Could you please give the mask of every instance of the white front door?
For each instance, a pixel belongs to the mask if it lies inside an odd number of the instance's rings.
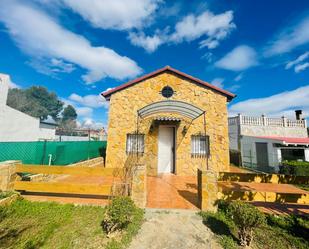
[[[169,173],[173,172],[173,163],[174,157],[173,153],[174,139],[174,127],[164,126],[159,126],[158,145],[158,173]]]

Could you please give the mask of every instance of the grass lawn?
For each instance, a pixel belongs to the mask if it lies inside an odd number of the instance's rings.
[[[256,249],[274,249],[272,248],[281,249],[309,249],[309,243],[308,237],[309,231],[309,221],[308,219],[292,216],[282,216],[266,215],[267,224],[265,226],[255,229],[254,232],[253,242],[251,248]],[[243,248],[239,246],[236,226],[231,218],[224,210],[219,207],[219,211],[217,213],[207,212],[201,212],[200,215],[202,216],[204,224],[210,228],[215,233],[218,240],[224,249],[236,249]]]
[[[103,208],[91,206],[74,206],[69,204],[65,205],[54,203],[42,202],[30,202],[22,199],[14,202],[8,207],[0,207],[0,248],[80,248],[107,248],[111,249],[122,248],[126,248],[134,234],[136,234],[140,227],[143,219],[143,211],[138,209],[134,215],[133,222],[121,233],[113,239],[107,238],[102,229],[101,224],[103,217]]]

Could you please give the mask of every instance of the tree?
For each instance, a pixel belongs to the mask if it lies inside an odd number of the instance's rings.
[[[34,86],[27,89],[10,89],[8,95],[7,105],[11,106],[13,108],[37,118],[46,119],[49,114],[54,120],[58,120],[59,113],[62,111],[64,103],[58,99],[57,95],[53,92],[49,92],[45,87],[38,86]]]
[[[59,113],[62,111],[64,103],[58,99],[57,95],[53,92],[49,92],[45,87],[39,86],[33,86],[25,90],[25,93],[28,99],[30,99],[34,101],[46,109],[48,114],[47,115],[44,113],[43,117],[40,117],[44,119],[49,115],[55,120],[59,119],[58,118]]]
[[[65,107],[62,113],[62,118],[60,124],[60,128],[67,131],[73,131],[76,127],[77,126],[76,123],[77,114],[75,108],[71,105],[69,105]]]
[[[77,115],[76,111],[72,105],[69,105],[65,107],[62,113],[62,121],[75,120],[76,120],[77,116]]]

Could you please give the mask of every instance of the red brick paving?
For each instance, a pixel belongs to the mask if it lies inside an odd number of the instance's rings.
[[[173,174],[163,174],[157,177],[147,177],[147,186],[148,190],[147,197],[147,208],[157,208],[180,209],[191,209],[198,210],[197,203],[197,177],[193,176],[177,176]]]

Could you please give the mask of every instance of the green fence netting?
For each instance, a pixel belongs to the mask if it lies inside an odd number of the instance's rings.
[[[51,165],[66,165],[100,156],[105,157],[106,141],[67,141],[63,142],[45,141],[39,141],[37,142],[0,142],[0,161],[13,160],[21,160],[25,164],[41,164],[48,165],[51,156]]]

